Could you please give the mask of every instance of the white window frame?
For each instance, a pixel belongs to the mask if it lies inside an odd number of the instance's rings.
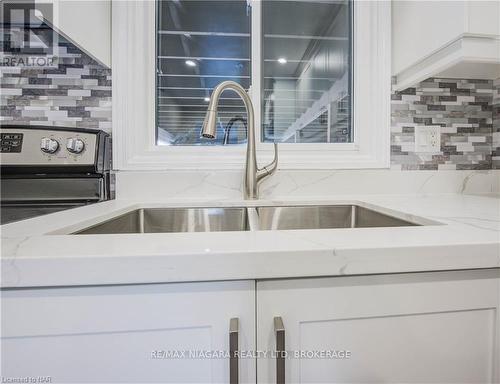
[[[113,153],[115,170],[199,169],[241,169],[244,165],[246,146],[158,146],[155,142],[155,101],[156,41],[155,18],[156,6],[154,0],[135,0],[131,1],[112,1],[112,51]],[[353,84],[353,103],[354,143],[324,143],[306,144],[284,143],[279,145],[279,169],[337,169],[388,168],[390,151],[391,38],[391,1],[354,1]],[[261,0],[251,0],[252,10],[252,89],[251,93],[255,110],[258,160],[261,165],[270,161],[272,156],[272,144],[260,143],[261,102],[260,98],[261,80]]]

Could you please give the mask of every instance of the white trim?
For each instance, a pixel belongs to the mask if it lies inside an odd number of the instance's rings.
[[[483,63],[496,64],[500,70],[500,37],[496,36],[488,36],[473,34],[462,34],[433,52],[427,56],[396,74],[396,83],[393,87],[394,90],[399,91],[415,85],[428,78],[438,76],[443,72],[460,63],[468,63],[479,64]],[[499,75],[496,75],[492,78],[494,79]]]
[[[194,169],[241,169],[244,162],[245,146],[210,147],[204,146],[155,146],[155,118],[154,114],[155,96],[155,1],[113,1],[112,16],[113,40],[113,117],[114,165],[117,170]],[[355,1],[354,6],[354,130],[354,143],[342,144],[280,144],[280,169],[328,169],[389,168],[390,138],[391,6],[389,1]],[[252,86],[250,91],[254,102],[257,123],[261,121],[261,107],[260,46],[261,29],[260,0],[252,0]],[[257,147],[259,163],[269,162],[272,155],[272,145],[259,143]]]

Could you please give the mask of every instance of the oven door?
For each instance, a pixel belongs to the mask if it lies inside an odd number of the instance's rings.
[[[50,178],[37,176],[29,178],[18,178],[14,177],[2,178],[1,187],[1,220],[0,224],[5,224],[16,221],[56,212],[97,202],[104,199],[103,179],[100,177],[81,177],[77,178],[65,177],[56,177]]]
[[[35,217],[82,206],[88,203],[82,203],[52,204],[2,204],[0,212],[0,224],[5,224],[17,221]]]

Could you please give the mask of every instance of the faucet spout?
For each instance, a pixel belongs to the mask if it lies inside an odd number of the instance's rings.
[[[247,142],[246,159],[244,177],[244,199],[258,199],[258,185],[267,177],[274,173],[277,168],[278,160],[278,154],[277,145],[274,146],[275,151],[274,160],[269,164],[263,168],[259,169],[257,165],[256,153],[254,113],[253,106],[250,97],[241,85],[233,81],[224,81],[216,86],[212,93],[201,131],[201,136],[207,138],[212,139],[216,139],[217,117],[217,111],[220,97],[225,90],[229,89],[237,93],[243,101],[247,114]]]

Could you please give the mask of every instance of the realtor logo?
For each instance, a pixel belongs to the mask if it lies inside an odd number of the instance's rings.
[[[8,1],[3,0],[0,4],[0,11],[2,51],[0,54],[0,65],[4,67],[8,66],[35,67],[52,67],[57,66],[57,60],[59,41],[59,34],[53,30],[52,25],[56,19],[53,6],[51,2],[17,1],[12,0]]]

